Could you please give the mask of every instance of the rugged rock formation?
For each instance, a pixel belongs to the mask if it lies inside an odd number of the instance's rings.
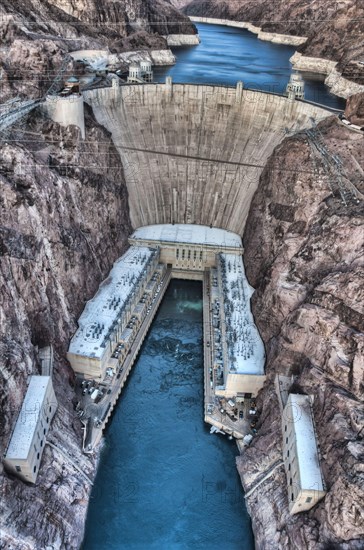
[[[67,52],[85,49],[108,49],[113,53],[140,49],[159,50],[168,48],[164,35],[185,33],[195,35],[196,29],[187,17],[171,6],[167,0],[133,0],[127,3],[123,0],[113,1],[80,0],[76,2],[69,0],[43,1],[29,0],[25,2],[9,0],[4,0],[0,6],[0,36],[2,44],[0,51],[0,72],[2,79],[1,102],[17,94],[27,97],[38,97],[43,95],[52,83]],[[70,75],[74,70],[71,63],[69,67]]]
[[[51,343],[55,346],[54,386],[60,407],[55,417],[49,437],[77,462],[90,477],[94,475],[95,463],[80,452],[81,427],[73,411],[72,371],[64,359],[69,340],[76,328],[76,321],[87,299],[91,297],[117,257],[122,254],[130,231],[126,190],[121,162],[107,132],[97,124],[89,113],[86,117],[88,141],[80,141],[76,127],[63,128],[42,119],[35,113],[27,131],[21,135],[14,131],[1,144],[1,164],[0,291],[0,331],[2,338],[0,355],[1,415],[1,455],[8,441],[26,389],[27,375],[39,372],[36,348]],[[2,518],[1,548],[13,549],[36,548],[77,548],[81,542],[90,486],[73,466],[60,452],[46,446],[36,487],[29,486],[6,475],[1,476],[1,494],[0,503]]]
[[[364,546],[363,510],[364,484],[362,461],[364,457],[364,368],[363,281],[364,269],[362,252],[364,228],[363,202],[349,201],[347,206],[343,205],[333,178],[334,197],[324,174],[322,162],[317,161],[317,171],[305,134],[299,134],[284,141],[270,158],[251,206],[244,239],[247,275],[256,292],[253,299],[255,319],[266,345],[268,380],[258,402],[261,415],[258,424],[258,435],[237,462],[244,487],[248,491],[272,469],[273,473],[247,497],[247,504],[252,517],[257,547],[262,550],[284,548],[330,549],[358,549]],[[324,500],[309,512],[291,517],[288,512],[286,477],[280,462],[282,458],[280,410],[274,388],[275,373],[294,376],[295,390],[315,396],[313,410],[322,459],[322,469],[328,492]],[[364,189],[364,152],[362,136],[345,128],[333,117],[320,124],[328,150],[340,154],[348,177],[362,193]]]
[[[339,62],[338,69],[344,76],[360,84],[364,84],[364,67],[356,62],[364,60],[363,24],[364,8],[361,0],[348,0],[344,2],[327,2],[322,0],[317,2],[303,2],[299,0],[279,0],[268,3],[264,0],[244,0],[237,2],[230,0],[197,0],[187,1],[175,0],[175,5],[181,8],[183,3],[185,13],[198,16],[219,18],[250,22],[257,26],[261,27],[263,31],[300,36],[308,36],[308,41],[297,49],[306,56],[323,57]]]
[[[357,125],[364,126],[364,93],[360,94],[357,94],[349,98],[346,105],[345,115],[352,123]]]

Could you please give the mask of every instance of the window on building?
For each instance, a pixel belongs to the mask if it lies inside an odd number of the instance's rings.
[[[312,501],[312,497],[307,497],[306,499],[306,503],[310,503]]]
[[[286,444],[288,444],[288,437],[286,437]]]
[[[197,256],[197,252],[195,249],[194,251],[194,259],[195,261]]]
[[[176,257],[178,260],[179,256],[179,250],[177,247],[176,252]]]
[[[43,438],[40,442],[40,445],[42,448],[43,444]]]
[[[285,425],[285,433],[287,430],[287,425]]]
[[[49,413],[51,413],[52,409],[50,405],[49,409]]]
[[[44,427],[43,432],[44,436],[46,434],[46,430]]]
[[[21,467],[17,465],[15,467],[17,472],[21,472]]]
[[[37,459],[38,461],[40,457],[40,453],[38,451],[37,455]]]
[[[202,261],[203,257],[203,251],[200,251],[200,261]]]
[[[47,423],[49,423],[49,417],[47,417],[46,420]]]
[[[289,453],[290,454],[288,449],[287,452],[287,457],[289,457]]]
[[[291,468],[291,464],[289,464],[288,469],[290,472]]]
[[[35,452],[37,452],[36,445],[34,443],[34,448]]]
[[[188,250],[188,260],[190,260],[191,256],[191,250]]]
[[[34,466],[33,471],[35,474],[36,470],[36,466]]]
[[[290,485],[292,485],[292,478],[290,478]]]
[[[294,499],[294,495],[292,491],[291,497],[291,501],[295,500]]]

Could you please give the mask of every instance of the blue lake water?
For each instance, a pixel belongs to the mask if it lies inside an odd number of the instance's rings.
[[[154,69],[154,79],[160,82],[164,81],[166,76],[172,76],[174,82],[217,84],[235,86],[237,81],[242,80],[246,88],[261,90],[283,94],[292,71],[289,60],[295,51],[295,47],[279,45],[259,40],[254,34],[246,30],[223,26],[197,23],[197,27],[202,42],[198,46],[174,48],[173,52],[177,59],[176,65],[169,67],[158,67]],[[305,97],[309,100],[340,109],[345,108],[345,100],[334,96],[324,84],[322,76],[310,73],[301,73],[305,81]]]
[[[238,453],[236,444],[221,436],[211,435],[203,420],[202,286],[199,282],[173,280],[168,289],[105,434],[106,440],[89,506],[83,550],[149,549],[154,550],[204,549],[215,550],[254,550],[250,519],[246,511],[244,497],[234,460]]]

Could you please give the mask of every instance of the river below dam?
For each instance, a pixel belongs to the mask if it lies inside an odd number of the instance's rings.
[[[231,550],[254,550],[250,519],[245,507],[244,496],[235,464],[235,457],[238,453],[236,444],[222,436],[211,435],[203,419],[203,362],[202,283],[194,281],[172,280],[169,286],[106,431],[99,467],[90,501],[83,550],[151,549],[160,550],[188,549]]]
[[[246,30],[232,27],[202,23],[195,23],[202,42],[196,46],[172,48],[173,52],[176,57],[176,65],[169,67],[154,67],[154,79],[158,82],[164,82],[167,75],[171,76],[174,82],[215,84],[232,86],[236,86],[237,81],[243,81],[245,88],[254,89],[283,94],[292,71],[292,67],[289,60],[296,50],[294,46],[279,45],[257,39],[256,35]],[[330,93],[328,88],[324,83],[324,75],[302,72],[305,83],[305,98],[312,101],[331,107],[339,109],[345,109],[345,100]]]

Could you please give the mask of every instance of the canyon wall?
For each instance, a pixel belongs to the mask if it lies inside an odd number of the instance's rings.
[[[97,124],[90,113],[86,112],[87,141],[82,141],[76,127],[63,128],[42,118],[38,112],[33,114],[26,129],[13,129],[0,144],[2,162],[0,172],[1,201],[0,254],[0,329],[1,336],[0,361],[1,455],[6,448],[26,390],[28,375],[41,372],[36,348],[51,344],[56,348],[53,381],[59,406],[47,438],[62,450],[56,450],[46,445],[36,485],[31,486],[4,474],[1,467],[0,477],[1,549],[76,549],[81,544],[89,494],[91,486],[72,464],[71,459],[92,479],[95,471],[95,459],[82,455],[80,443],[82,439],[81,425],[73,409],[73,373],[65,358],[70,338],[76,329],[76,323],[86,301],[91,298],[115,261],[125,250],[131,229],[128,215],[127,194],[121,162],[107,132]]]
[[[246,501],[252,519],[257,549],[266,550],[305,548],[309,550],[362,549],[364,545],[363,505],[364,499],[363,465],[364,453],[364,364],[363,283],[364,269],[363,252],[364,218],[363,201],[348,199],[346,207],[342,202],[335,179],[325,176],[322,159],[314,161],[311,149],[304,134],[298,134],[283,142],[269,159],[252,202],[244,236],[245,262],[248,279],[256,291],[253,297],[253,309],[256,323],[265,342],[267,354],[267,381],[257,403],[260,415],[257,425],[258,432],[251,445],[236,461],[245,490],[249,492]],[[292,377],[292,391],[313,395],[313,411],[321,457],[321,465],[328,492],[325,498],[309,512],[289,516],[287,482],[282,462],[281,416],[273,380],[277,373]],[[344,127],[333,117],[321,123],[322,141],[330,152],[339,154],[345,170],[344,183],[353,182],[362,194],[364,190],[364,137]],[[354,104],[360,105],[359,97]]]
[[[288,132],[294,132],[312,125],[311,117],[319,121],[330,115],[329,111],[310,104],[268,94],[218,86],[153,84],[141,86],[126,86],[85,92],[85,99],[91,106],[98,121],[110,131],[123,163],[129,195],[130,216],[133,227],[159,223],[193,223],[216,226],[242,234],[252,197],[257,187],[260,175],[269,156]]]
[[[122,0],[111,2],[107,0],[57,0],[53,2],[33,0],[3,0],[0,5],[0,37],[1,41],[0,56],[1,88],[1,103],[17,95],[23,98],[39,98],[45,95],[70,52],[82,50],[98,50],[116,54],[138,50],[147,52],[165,50],[167,63],[171,61],[172,54],[168,46],[166,36],[179,37],[181,43],[186,35],[186,42],[198,40],[195,26],[166,0],[131,0],[126,3]],[[70,61],[62,76],[73,75],[76,69]],[[161,52],[158,56],[162,61],[164,57]]]

